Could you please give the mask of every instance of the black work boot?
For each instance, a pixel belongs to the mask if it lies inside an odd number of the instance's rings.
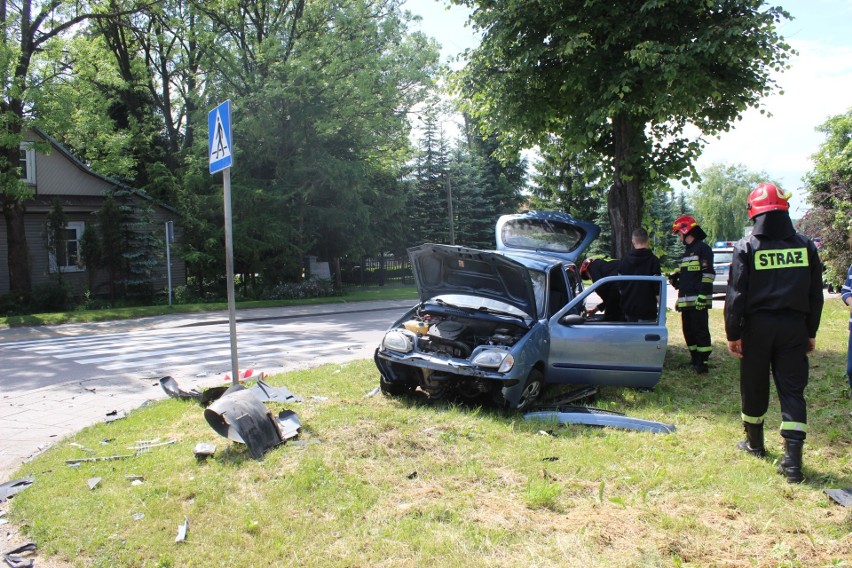
[[[757,457],[764,457],[766,454],[764,443],[763,423],[755,424],[744,422],[744,428],[746,436],[745,440],[738,442],[739,449]]]
[[[707,365],[707,361],[709,357],[709,353],[695,352],[695,357],[694,361],[693,366],[697,374],[704,374],[708,373],[709,369]]]
[[[766,449],[763,445],[763,423],[757,424],[752,424],[748,422],[743,422],[743,427],[746,433],[746,439],[738,443],[737,447],[743,451],[749,453],[754,456],[761,458],[766,455]]]
[[[778,473],[786,476],[787,483],[801,483],[805,480],[801,470],[802,466],[802,458],[803,440],[795,440],[785,439],[785,454],[778,466]]]

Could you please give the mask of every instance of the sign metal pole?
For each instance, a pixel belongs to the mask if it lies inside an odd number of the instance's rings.
[[[233,386],[239,383],[238,371],[239,367],[238,360],[235,307],[233,247],[231,198],[230,177],[230,167],[223,169],[224,195],[225,235],[226,255],[226,273],[229,319],[232,381]]]
[[[208,130],[210,173],[223,172],[224,197],[224,219],[226,258],[226,276],[229,318],[232,384],[239,384],[239,370],[237,344],[234,275],[231,188],[230,179],[230,169],[233,163],[233,155],[232,146],[230,101],[226,101],[208,113]]]

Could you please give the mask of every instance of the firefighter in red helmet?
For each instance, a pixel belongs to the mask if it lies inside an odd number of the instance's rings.
[[[712,288],[715,275],[713,250],[704,241],[706,234],[692,216],[684,215],[675,220],[671,232],[676,233],[685,247],[684,254],[680,262],[679,269],[670,276],[670,283],[679,291],[675,309],[681,313],[684,338],[690,353],[692,368],[701,375],[708,372],[707,362],[712,350],[708,311],[712,306]]]
[[[796,232],[788,213],[790,195],[772,183],[761,183],[751,192],[747,201],[748,216],[753,222],[752,233],[735,244],[726,299],[725,324],[729,352],[740,360],[741,414],[747,439],[738,443],[740,449],[759,457],[765,456],[763,425],[770,399],[769,375],[771,370],[781,407],[781,435],[785,444],[785,454],[777,468],[790,484],[804,481],[802,470],[802,450],[807,430],[807,418],[804,391],[808,381],[809,364],[807,354],[813,351],[823,306],[822,269],[816,246],[810,239]]]

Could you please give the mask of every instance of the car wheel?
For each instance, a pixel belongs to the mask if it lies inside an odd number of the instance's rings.
[[[382,393],[388,396],[401,396],[410,393],[413,389],[412,385],[406,383],[390,381],[386,379],[384,375],[380,375],[380,389]]]
[[[544,378],[542,373],[537,369],[532,369],[528,376],[520,398],[515,408],[517,410],[526,410],[539,398],[544,388]]]

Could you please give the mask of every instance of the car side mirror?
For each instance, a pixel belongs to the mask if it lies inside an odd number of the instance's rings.
[[[565,325],[579,325],[585,323],[586,319],[581,315],[573,314],[569,314],[562,318],[561,323]]]

